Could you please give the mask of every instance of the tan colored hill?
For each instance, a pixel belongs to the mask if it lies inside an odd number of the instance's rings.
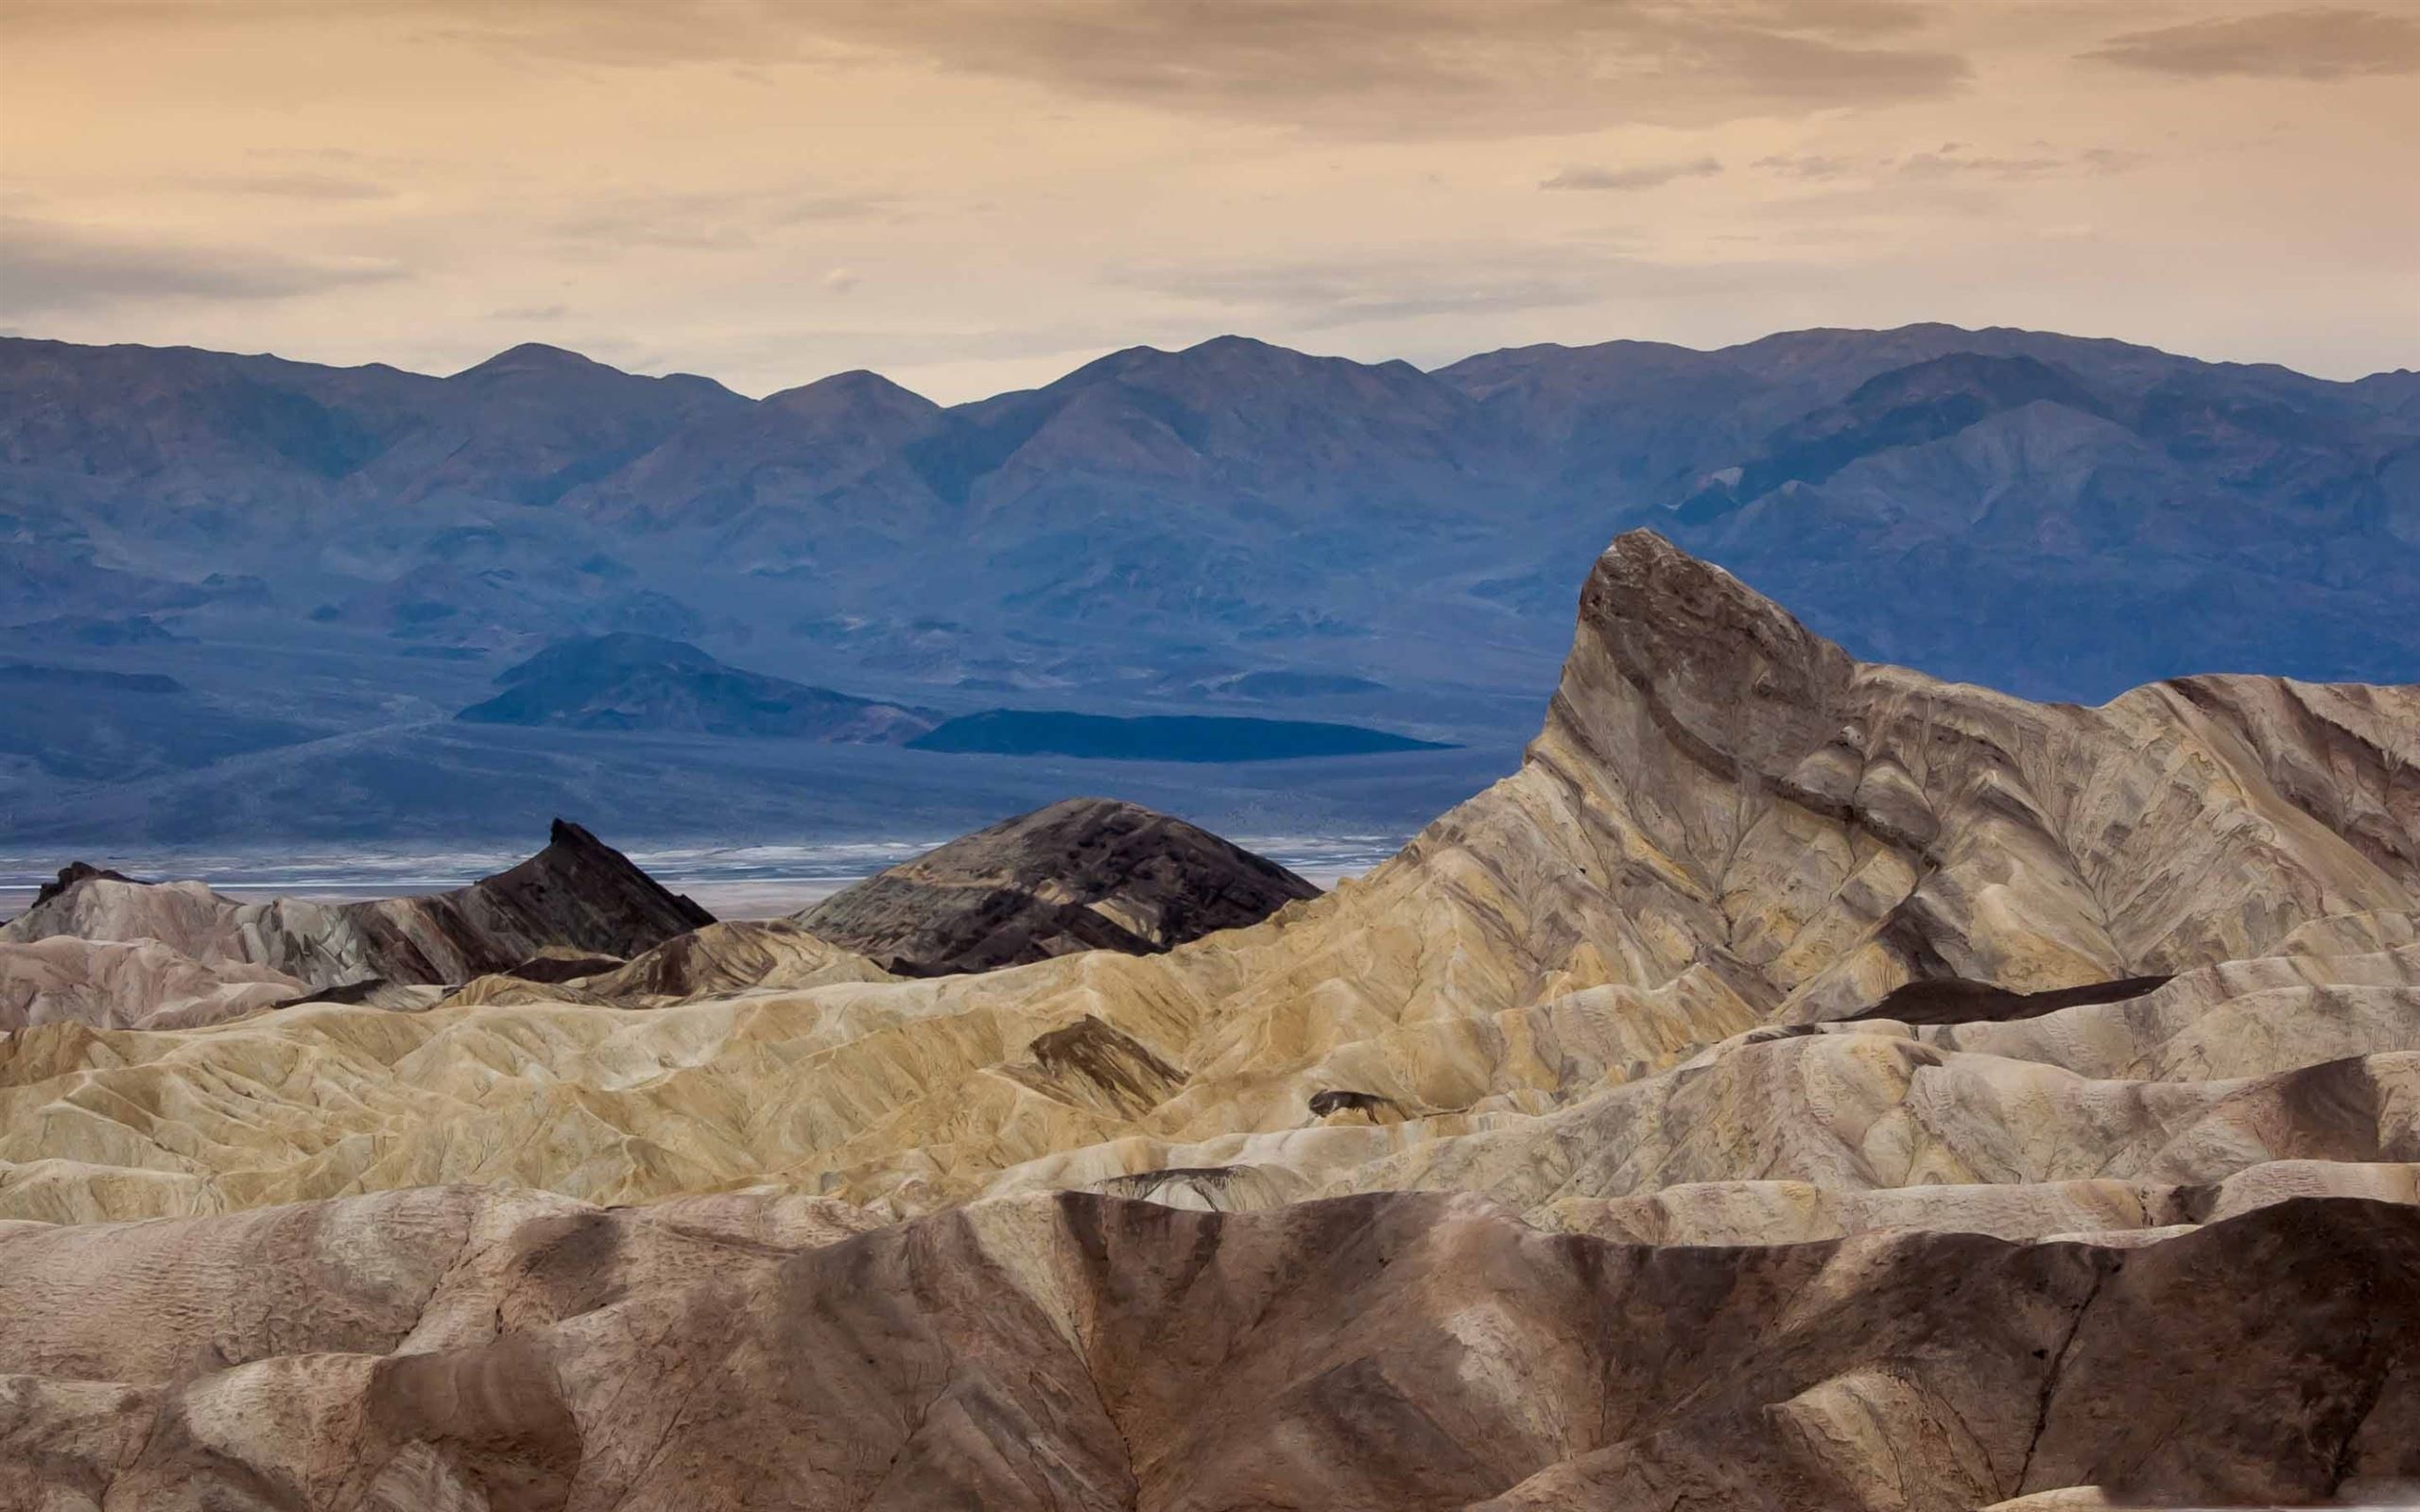
[[[24,1375],[0,1446],[70,1445],[46,1461],[98,1505],[164,1504],[171,1485],[271,1485],[265,1506],[641,1507],[715,1493],[733,1505],[1968,1507],[2075,1488],[2256,1503],[2420,1475],[2420,691],[2210,677],[2138,690],[2100,708],[2035,704],[1854,661],[1723,573],[1635,534],[1599,561],[1562,686],[1520,771],[1445,816],[1368,879],[1154,956],[1091,951],[979,974],[902,980],[791,925],[700,928],[619,965],[478,977],[426,1013],[320,1002],[181,1031],[43,1022],[0,1039],[0,1283],[33,1288],[0,1330],[0,1371]],[[265,1253],[296,1290],[262,1292]]]
[[[546,848],[515,867],[460,888],[434,894],[338,904],[284,898],[255,904],[218,895],[199,882],[143,883],[80,865],[66,868],[27,911],[0,928],[0,976],[31,971],[9,965],[10,948],[63,937],[108,943],[152,942],[231,982],[277,981],[286,988],[271,1002],[359,984],[450,985],[508,969],[548,951],[635,953],[714,920],[692,901],[671,893],[579,825],[556,820]],[[267,1005],[220,991],[215,1009],[207,987],[179,977],[147,988],[130,982],[102,1017],[70,1012],[63,995],[54,1010],[35,1017],[81,1018],[90,1022],[137,1022],[162,1013],[196,1020]]]
[[[1446,816],[1373,876],[1262,924],[1141,960],[1095,952],[977,977],[827,985],[695,1002],[635,1021],[568,1003],[465,1006],[412,1021],[342,1005],[286,1010],[186,1039],[50,1028],[15,1038],[0,1066],[0,1208],[82,1216],[190,1211],[441,1181],[505,1179],[614,1202],[763,1179],[915,1211],[1001,1185],[1079,1184],[1170,1166],[1270,1166],[1314,1189],[1425,1179],[1428,1162],[1463,1163],[1705,1082],[1660,1070],[1709,1053],[1749,1099],[1758,1077],[1849,1076],[1876,1112],[1954,1082],[1976,1108],[1940,1124],[1942,1155],[1846,1164],[1865,1185],[2051,1177],[1980,1164],[1963,1131],[2054,1120],[2070,1176],[2114,1175],[2169,1111],[2104,1116],[2054,1074],[1884,1030],[1713,1049],[1751,1030],[1854,1014],[1910,979],[1962,977],[2028,991],[2268,957],[2321,919],[2413,910],[2420,783],[2400,763],[2420,719],[2420,691],[2215,678],[2140,690],[2100,709],[2038,705],[1854,662],[1728,576],[1644,534],[1616,541],[1590,579],[1568,670],[1522,771]],[[2373,1023],[2307,1054],[2303,1029],[2281,1030],[2261,1073],[2418,1047]],[[1746,1132],[1670,1181],[1783,1175],[1765,1137]],[[2251,1072],[2186,1064],[2120,1071],[2126,1082],[2175,1082],[2227,1126],[2219,1086]],[[2398,1126],[2377,1125],[2360,1159],[2411,1160]],[[2240,1150],[2187,1165],[2203,1181],[2275,1154]],[[1359,1093],[1371,1111],[1312,1115],[1320,1091]],[[2009,1104],[2013,1074],[2051,1080]],[[1779,1119],[1794,1150],[1817,1125]]]
[[[90,940],[73,936],[56,936],[26,942],[0,942],[0,1032],[53,1022],[79,1022],[102,1027],[174,1027],[237,1017],[308,995],[307,986],[298,979],[250,962],[199,960],[153,940]]]
[[[491,1509],[1059,1508],[1724,1508],[1734,1512],[1966,1508],[2070,1486],[2100,1486],[2163,1503],[2306,1502],[2420,1473],[2420,1208],[2344,1199],[2273,1205],[2144,1248],[1920,1232],[1772,1247],[1661,1247],[1538,1232],[1482,1198],[1395,1194],[1224,1217],[1073,1194],[990,1202],[874,1231],[811,1198],[736,1198],[603,1211],[548,1194],[443,1187],[145,1226],[0,1228],[0,1355],[18,1375],[0,1397],[0,1498],[41,1507]]]

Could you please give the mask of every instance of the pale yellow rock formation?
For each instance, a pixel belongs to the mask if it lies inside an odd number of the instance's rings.
[[[305,983],[265,967],[235,960],[201,960],[154,941],[88,940],[67,935],[20,943],[0,943],[0,1032],[48,1022],[79,1022],[101,1027],[173,1028],[235,1018],[306,995]]]
[[[369,937],[183,890],[85,881],[6,944],[52,971],[0,1043],[0,1503],[67,1512],[920,1507],[1841,1508],[1882,1512],[2121,1505],[2126,1495],[2309,1499],[2420,1473],[2420,779],[2408,770],[2420,692],[2204,678],[2135,691],[2100,709],[2041,706],[1852,661],[1720,573],[1634,535],[1598,565],[1564,682],[1521,770],[1443,817],[1370,878],[1155,957],[1088,952],[977,976],[902,981],[790,924],[700,927],[605,971],[497,959],[393,1005],[320,1001],[203,1024],[300,941]],[[680,901],[609,868],[657,927]],[[580,923],[575,889],[519,919]],[[329,943],[309,980],[358,966]],[[2070,1005],[2011,994],[2099,987]]]
[[[1721,573],[1641,534],[1616,542],[1589,581],[1564,680],[1521,770],[1444,816],[1375,873],[1259,924],[1145,959],[1095,952],[978,976],[893,983],[859,960],[763,926],[700,931],[608,975],[557,986],[483,978],[424,1016],[320,1005],[174,1035],[37,1026],[0,1047],[0,1213],[199,1211],[438,1182],[504,1180],[601,1202],[764,1184],[911,1212],[990,1191],[1121,1183],[1214,1206],[1398,1185],[1487,1189],[1522,1209],[1693,1182],[1794,1178],[1838,1189],[2090,1179],[2209,1183],[2277,1159],[2411,1160],[2412,954],[2420,782],[2393,755],[2420,725],[2420,691],[2205,678],[2135,691],[2100,709],[2038,705],[1853,661]],[[1881,1022],[1774,1040],[1773,1031],[1860,1010],[1912,976],[1956,974],[2028,990],[2171,971],[2186,974],[2148,997],[2020,1022],[1915,1030]],[[244,958],[243,925],[199,901],[184,942],[203,956]],[[2315,1094],[2331,1077],[2377,1102],[2365,1120]],[[1340,1091],[1381,1110],[1313,1115],[1312,1096]],[[1153,1171],[1251,1168],[1154,1182]]]

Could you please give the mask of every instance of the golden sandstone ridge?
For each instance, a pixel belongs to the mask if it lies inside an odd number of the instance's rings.
[[[2309,1500],[2420,1472],[2420,690],[2206,676],[2138,689],[2099,708],[2038,704],[1852,659],[1727,575],[1641,531],[1616,540],[1591,573],[1561,686],[1520,770],[1441,818],[1367,879],[1160,954],[1073,954],[983,974],[900,979],[790,923],[708,925],[621,964],[458,980],[444,997],[247,1009],[242,985],[202,986],[245,1017],[133,1029],[102,1004],[1,1039],[0,1336],[0,1479],[63,1507],[1929,1507],[2104,1505],[2097,1492]],[[133,948],[146,936],[132,897],[107,935],[73,948]]]

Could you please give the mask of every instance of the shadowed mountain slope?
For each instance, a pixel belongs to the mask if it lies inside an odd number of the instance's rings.
[[[1318,888],[1286,869],[1199,828],[1127,802],[1078,798],[1002,822],[855,885],[795,916],[800,923],[819,936],[881,962],[895,972],[923,976],[994,970],[1087,950],[1153,954],[1218,931],[1257,923],[1289,902],[1318,896]]]
[[[1712,352],[1632,342],[1498,351],[1432,371],[1310,356],[1242,338],[1113,353],[1041,388],[943,408],[863,372],[752,401],[693,377],[638,378],[550,348],[521,348],[450,378],[194,352],[0,340],[0,525],[19,571],[0,588],[0,626],[149,621],[179,641],[44,644],[43,661],[184,677],[220,712],[305,734],[409,729],[414,711],[479,702],[485,677],[569,632],[661,634],[789,682],[862,690],[947,716],[1026,703],[1093,716],[1184,716],[1282,696],[1287,716],[1421,730],[1467,746],[1517,742],[1554,664],[1572,592],[1609,536],[1643,524],[1732,571],[1858,655],[2036,696],[2098,701],[2158,678],[2258,669],[2312,680],[2408,681],[2420,666],[2420,414],[2398,373],[2347,384],[2036,332],[1922,327],[1790,333]],[[325,771],[320,787],[368,795],[349,828],[406,805],[408,771],[479,766],[477,755],[423,743],[389,769]],[[50,808],[73,782],[143,782],[132,772],[26,772],[16,813]],[[226,784],[180,821],[237,811],[240,767]]]
[[[474,723],[596,730],[680,731],[732,736],[786,736],[851,743],[886,743],[911,737],[931,727],[924,712],[754,674],[724,664],[691,644],[653,636],[624,633],[562,641],[498,676],[505,692],[461,711],[457,718]]]

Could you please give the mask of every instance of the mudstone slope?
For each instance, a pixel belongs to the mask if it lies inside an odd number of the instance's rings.
[[[334,904],[282,898],[252,903],[216,894],[199,882],[147,884],[78,864],[64,868],[30,907],[0,931],[0,1029],[49,1018],[110,1023],[204,1022],[337,989],[359,998],[375,986],[444,986],[509,969],[548,951],[636,953],[714,921],[709,912],[666,889],[580,826],[557,819],[546,848],[516,867],[460,888],[436,894]]]
[[[319,1001],[184,1031],[43,1022],[0,1039],[1,1471],[61,1506],[594,1507],[804,1505],[1944,1508],[2318,1501],[2420,1480],[2420,782],[2411,770],[2420,689],[2210,677],[2145,687],[2098,707],[2037,704],[1854,660],[1726,574],[1637,532],[1599,558],[1547,721],[1518,772],[1443,817],[1376,872],[1253,924],[1145,956],[1095,950],[980,973],[903,980],[795,926],[709,926],[600,971],[478,977],[423,1013]]]

